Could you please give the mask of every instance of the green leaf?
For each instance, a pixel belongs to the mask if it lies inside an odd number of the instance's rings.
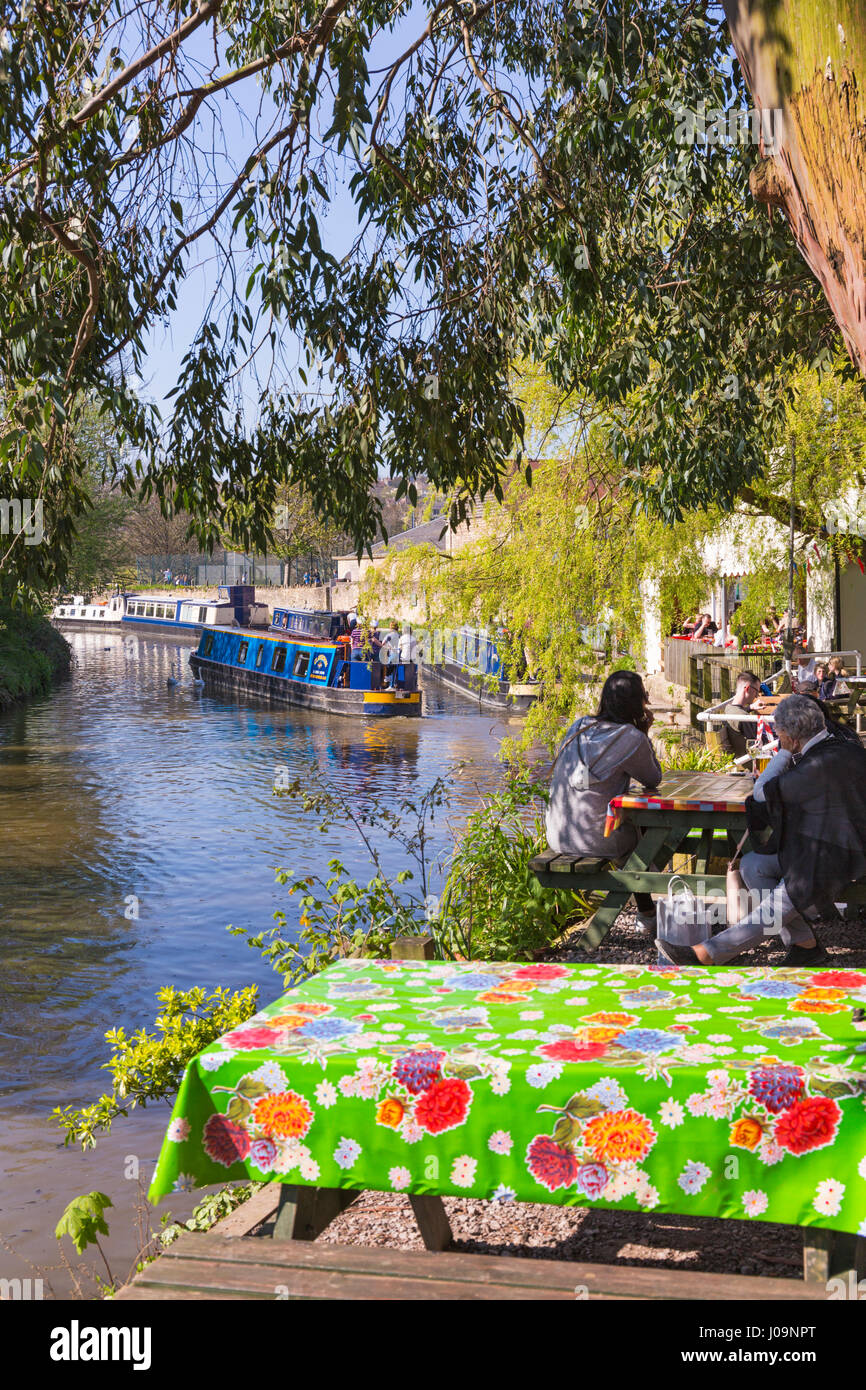
[[[567,1114],[575,1118],[585,1119],[602,1112],[604,1107],[600,1101],[583,1093],[577,1093],[570,1098],[565,1107]]]
[[[109,1231],[103,1215],[104,1209],[113,1205],[109,1197],[97,1190],[73,1199],[67,1206],[55,1230],[55,1235],[58,1240],[64,1235],[69,1235],[78,1254],[81,1254],[87,1245],[92,1243],[97,1244],[97,1234],[109,1235]]]
[[[229,1119],[235,1122],[240,1122],[249,1116],[252,1112],[252,1107],[248,1101],[239,1096],[233,1096],[229,1103],[226,1114]]]
[[[813,1076],[809,1083],[809,1091],[815,1094],[831,1098],[837,1098],[857,1094],[859,1088],[855,1085],[848,1081],[822,1078]]]
[[[244,1077],[236,1088],[237,1094],[248,1099],[255,1099],[267,1094],[268,1088],[266,1084],[251,1077]]]
[[[579,1121],[568,1114],[559,1118],[554,1126],[552,1137],[556,1143],[564,1147],[570,1146],[573,1141],[579,1137],[581,1128]]]

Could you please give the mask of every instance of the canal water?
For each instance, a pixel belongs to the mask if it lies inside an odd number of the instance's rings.
[[[80,1265],[67,1238],[62,1243],[73,1269],[64,1268],[52,1231],[65,1205],[75,1195],[96,1189],[112,1197],[111,1236],[104,1242],[114,1274],[124,1279],[138,1247],[137,1205],[150,1177],[166,1122],[166,1107],[155,1105],[119,1121],[89,1154],[62,1145],[62,1132],[49,1117],[54,1106],[87,1104],[107,1088],[105,1031],[153,1024],[158,987],[259,985],[262,1004],[281,993],[281,979],[226,924],[261,931],[281,908],[296,930],[298,909],[275,879],[275,867],[321,873],[334,853],[364,881],[373,873],[356,833],[337,823],[320,834],[320,818],[272,792],[277,768],[305,779],[313,766],[358,807],[382,797],[395,806],[447,775],[450,789],[430,841],[434,854],[446,855],[452,832],[498,779],[497,745],[515,726],[448,692],[425,692],[426,718],[371,724],[312,712],[242,706],[203,695],[191,683],[188,642],[169,637],[81,633],[71,637],[77,663],[71,680],[50,695],[0,718],[0,1277],[43,1277],[45,1295],[69,1296]],[[406,865],[399,844],[382,840],[383,865],[394,875]],[[186,1215],[194,1200],[179,1198],[170,1209]]]

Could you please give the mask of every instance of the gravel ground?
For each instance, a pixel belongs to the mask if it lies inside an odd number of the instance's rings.
[[[798,1229],[775,1224],[738,1221],[732,1237],[731,1221],[660,1214],[593,1210],[521,1203],[503,1204],[445,1197],[444,1202],[455,1240],[450,1248],[457,1251],[616,1265],[797,1278],[802,1278],[802,1235]],[[322,1242],[423,1250],[408,1198],[398,1194],[366,1192],[318,1237]]]
[[[464,1199],[444,1199],[454,1237],[452,1250],[469,1252],[633,1266],[802,1279],[802,1231],[786,1225],[659,1214],[563,1208],[540,1204],[503,1204]],[[366,1192],[318,1238],[324,1242],[423,1250],[408,1198],[399,1194]],[[866,915],[857,908],[846,921],[818,922],[815,931],[833,966],[866,968]],[[655,947],[638,939],[634,909],[624,911],[592,960],[614,963],[656,963]],[[737,958],[739,963],[751,965],[779,964],[785,949],[773,941]],[[565,944],[547,958],[574,961],[587,959],[584,953]]]

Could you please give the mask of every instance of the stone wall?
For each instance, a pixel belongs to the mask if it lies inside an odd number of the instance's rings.
[[[276,607],[287,607],[300,610],[335,611],[350,611],[357,605],[360,586],[356,583],[340,583],[327,586],[256,586],[256,601],[267,604],[271,611]],[[185,587],[169,585],[160,587],[158,591],[191,600],[212,601],[216,596],[216,587]],[[111,597],[109,592],[97,596],[101,598]]]

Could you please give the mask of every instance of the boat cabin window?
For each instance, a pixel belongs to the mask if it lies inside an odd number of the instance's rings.
[[[214,641],[214,632],[208,632],[205,636],[202,650],[203,656],[209,656],[212,650]]]
[[[263,664],[266,649],[264,643],[260,643],[256,652],[255,665],[256,669],[260,669]]]
[[[293,675],[297,678],[302,678],[306,676],[309,668],[310,654],[308,651],[300,651],[296,654],[293,671]]]
[[[198,610],[198,621],[204,623],[207,619],[207,606],[201,606]]]
[[[249,645],[248,641],[245,640],[240,643],[237,660],[239,664],[245,664],[246,662]]]
[[[100,611],[100,615],[101,619],[106,617],[106,612],[104,609]]]
[[[146,609],[146,617],[154,617],[154,604],[148,603]]]
[[[288,648],[283,643],[276,646],[273,657],[271,669],[275,672],[283,672],[285,668],[286,657]]]
[[[283,612],[281,619],[281,625],[285,630],[288,626],[288,614]]]

